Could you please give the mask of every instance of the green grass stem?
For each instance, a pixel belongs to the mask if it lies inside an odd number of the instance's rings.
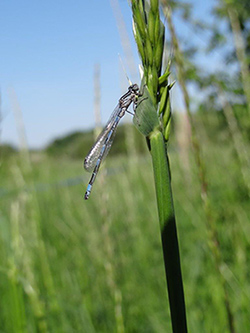
[[[151,153],[153,165],[159,219],[164,260],[168,291],[172,326],[173,332],[187,332],[185,305],[178,242],[175,218],[171,185],[170,170],[166,145],[169,138],[171,115],[171,110],[169,96],[169,91],[172,86],[168,84],[169,68],[170,62],[162,75],[162,66],[165,32],[164,26],[160,19],[159,8],[159,0],[153,0],[149,2],[132,0],[133,21],[134,33],[142,63],[144,72],[144,76],[141,85],[141,90],[143,94],[138,101],[134,119],[134,123],[138,130],[146,137]]]
[[[196,164],[198,168],[199,177],[201,189],[201,197],[206,218],[206,225],[208,232],[209,239],[208,241],[214,260],[218,275],[219,280],[224,293],[225,307],[227,315],[229,329],[231,333],[235,332],[234,325],[234,316],[232,312],[232,306],[229,298],[225,279],[221,273],[220,268],[224,263],[223,257],[221,253],[220,242],[219,242],[217,230],[213,212],[213,207],[211,204],[208,189],[207,171],[204,159],[203,159],[201,147],[196,132],[195,124],[192,113],[191,113],[189,96],[186,85],[186,77],[184,67],[184,61],[182,53],[180,49],[174,26],[172,20],[172,12],[168,3],[164,0],[161,0],[171,35],[172,42],[174,47],[178,81],[184,98],[185,107],[191,130],[191,140]]]
[[[182,277],[180,267],[180,259],[178,241],[172,193],[170,169],[168,157],[166,152],[164,138],[160,130],[155,130],[150,136],[150,143],[152,160],[153,164],[155,184],[160,225],[164,259],[168,290],[172,322],[173,332],[187,332],[184,296]]]
[[[240,19],[240,14],[237,10],[234,5],[229,2],[227,3],[225,0],[225,5],[227,10],[231,26],[234,40],[235,48],[236,53],[240,67],[242,82],[244,92],[247,101],[248,113],[250,113],[250,80],[249,61],[247,47],[245,43],[242,31]]]

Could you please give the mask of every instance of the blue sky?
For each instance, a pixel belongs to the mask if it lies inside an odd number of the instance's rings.
[[[1,142],[7,142],[18,145],[18,138],[9,95],[9,90],[14,89],[16,95],[22,111],[28,144],[32,148],[38,148],[43,147],[55,138],[77,130],[84,130],[94,126],[93,103],[93,76],[95,63],[99,63],[101,68],[101,100],[102,118],[105,122],[115,106],[119,97],[124,91],[124,81],[126,87],[126,80],[122,71],[118,54],[123,57],[123,52],[115,20],[109,0],[76,0],[72,1],[60,0],[47,1],[25,0],[19,1],[9,0],[0,2],[0,84],[2,96],[2,103]],[[133,40],[131,22],[131,12],[126,0],[120,0],[120,4],[132,45],[135,61],[139,63],[135,44]],[[211,0],[202,5],[200,1],[193,0],[196,16],[208,15],[207,11],[212,4]]]

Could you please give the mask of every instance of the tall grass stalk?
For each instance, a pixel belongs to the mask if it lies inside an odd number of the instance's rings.
[[[18,231],[14,238],[21,240],[17,243],[24,246],[18,251],[14,251],[13,253],[18,263],[18,266],[24,268],[20,273],[21,287],[23,291],[23,298],[25,294],[29,299],[34,319],[33,325],[38,327],[39,331],[44,332],[48,332],[48,324],[45,315],[44,303],[41,297],[41,291],[38,286],[35,274],[34,273],[36,265],[39,265],[41,269],[41,277],[47,296],[50,300],[48,306],[52,318],[56,321],[59,315],[59,308],[56,296],[55,288],[47,253],[42,235],[41,219],[40,218],[41,214],[33,179],[33,172],[32,165],[27,143],[25,129],[21,110],[14,89],[10,90],[10,97],[19,137],[20,149],[20,165],[17,163],[12,169],[16,187],[22,189],[18,195],[16,205],[12,207],[14,212],[17,208],[20,212],[17,220],[11,220],[14,224],[10,226],[12,230]],[[31,191],[26,194],[25,187],[29,186]],[[20,258],[19,251],[22,251],[24,255]],[[22,239],[26,240],[25,244],[22,244]]]
[[[10,230],[11,238],[12,255],[14,267],[9,266],[9,270],[13,270],[15,266],[16,275],[15,288],[20,288],[24,304],[27,297],[31,310],[34,328],[36,326],[39,332],[48,332],[48,325],[46,321],[45,310],[43,301],[41,299],[40,292],[34,272],[35,263],[38,258],[38,253],[41,254],[38,250],[38,237],[35,216],[33,216],[35,223],[32,225],[27,226],[27,215],[31,213],[33,215],[35,211],[34,206],[31,210],[33,198],[31,194],[26,194],[25,191],[21,191],[17,198],[11,206]],[[12,175],[16,182],[16,186],[24,187],[26,183],[25,179],[23,178],[22,171],[19,167],[14,167]],[[12,288],[14,288],[14,274],[11,280]],[[30,322],[28,326],[33,327]]]
[[[18,101],[16,93],[14,89],[15,88],[10,88],[9,91],[9,96],[13,113],[14,115],[15,123],[18,136],[19,144],[19,149],[23,171],[26,173],[30,174],[32,170],[31,166],[30,155],[29,153],[27,141],[25,128],[23,119],[22,114],[21,108]]]
[[[114,247],[113,240],[110,234],[110,229],[112,221],[107,206],[108,199],[107,195],[108,195],[106,191],[100,191],[101,195],[101,199],[99,207],[103,221],[101,230],[101,234],[104,249],[106,256],[104,263],[104,269],[105,267],[107,285],[114,302],[114,315],[116,322],[116,327],[117,333],[124,333],[124,322],[122,312],[122,295],[120,290],[117,285],[115,280],[114,257]],[[94,103],[95,125],[95,129],[94,133],[95,139],[99,135],[101,128],[101,108],[100,103],[101,99],[100,78],[100,66],[96,63],[94,73]],[[102,188],[106,188],[106,181],[107,171],[104,165],[104,169],[99,178],[99,186]]]
[[[1,143],[2,127],[2,123],[3,119],[2,112],[2,97],[1,88],[0,90],[0,145],[1,147]],[[1,165],[1,149],[0,151],[0,167]]]
[[[10,309],[7,310],[13,315],[12,322],[13,327],[9,322],[9,331],[15,331],[20,332],[26,327],[27,323],[27,319],[25,313],[25,301],[23,295],[22,286],[19,282],[19,270],[20,260],[23,254],[20,235],[19,229],[20,207],[19,203],[16,199],[11,205],[10,210],[10,216],[11,230],[10,235],[9,262],[7,267],[8,271],[6,272],[8,277],[10,287],[9,288],[9,299]]]
[[[240,24],[239,16],[236,8],[232,7],[235,6],[229,3],[231,2],[224,1],[226,5],[229,18],[233,34],[236,54],[239,62],[244,93],[246,97],[247,103],[248,112],[250,115],[250,78],[249,61],[246,52],[246,48],[245,43]]]
[[[199,171],[199,176],[201,187],[201,197],[206,217],[206,222],[209,238],[208,244],[212,252],[215,263],[216,269],[219,275],[219,280],[221,284],[224,295],[225,308],[227,315],[229,328],[231,333],[235,332],[234,317],[232,311],[232,306],[228,294],[226,281],[221,269],[224,263],[222,255],[215,222],[213,215],[213,208],[211,204],[208,192],[208,185],[206,167],[202,155],[201,149],[197,135],[193,117],[191,112],[189,95],[186,86],[186,79],[184,67],[184,62],[182,53],[180,49],[174,26],[172,20],[172,14],[170,6],[166,0],[161,0],[165,16],[168,24],[175,53],[175,58],[177,70],[177,76],[180,87],[184,97],[185,108],[187,113],[191,129],[191,140],[193,148],[195,160]]]
[[[191,131],[189,122],[188,117],[186,113],[177,113],[175,114],[176,128],[176,132],[175,130],[178,147],[179,154],[178,154],[180,166],[182,169],[183,173],[183,177],[188,185],[191,186],[191,174],[190,163],[189,154],[191,146],[191,134],[190,136]]]
[[[121,10],[119,1],[117,0],[110,0],[110,4],[113,11],[113,14],[115,18],[120,38],[121,43],[125,57],[126,63],[129,69],[130,74],[132,77],[132,82],[138,75],[137,76],[137,71],[136,64],[134,58],[131,44],[128,33],[126,27],[123,15]]]
[[[143,95],[139,98],[134,119],[134,122],[139,131],[146,136],[152,158],[159,219],[168,291],[173,332],[187,332],[185,305],[178,243],[171,185],[170,167],[169,167],[167,143],[169,136],[171,117],[169,94],[171,87],[168,83],[169,69],[170,63],[162,73],[163,52],[165,37],[165,29],[163,24],[160,19],[158,0],[152,0],[148,2],[140,0],[132,0],[133,24],[135,38],[143,67],[143,76],[141,88]]]
[[[222,106],[223,111],[228,124],[229,129],[233,142],[235,150],[239,160],[240,165],[240,169],[242,174],[243,179],[248,191],[248,195],[250,198],[250,176],[249,169],[250,165],[246,147],[244,143],[244,139],[240,129],[236,118],[234,114],[234,112],[223,91],[221,87],[218,87],[219,92],[218,94],[220,98]]]
[[[100,78],[100,64],[96,63],[94,69],[94,107],[95,127],[95,131],[94,135],[96,139],[98,135],[100,133],[101,127],[101,105],[100,107],[101,97]]]
[[[138,75],[136,65],[134,58],[131,44],[128,33],[126,27],[123,15],[121,10],[119,0],[110,0],[110,4],[113,11],[113,14],[115,18],[123,50],[125,57],[125,63],[127,64],[132,80],[132,82],[136,82],[135,78],[139,76]],[[133,167],[134,162],[137,156],[136,151],[135,139],[135,135],[132,127],[128,126],[125,132],[125,142],[127,149],[128,160],[130,167]],[[127,87],[124,88],[123,80],[121,80],[122,91],[124,91]],[[124,71],[123,73],[122,72],[124,78]],[[124,68],[122,69],[126,72]]]

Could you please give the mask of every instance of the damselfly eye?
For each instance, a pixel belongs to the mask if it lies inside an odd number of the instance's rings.
[[[135,90],[135,92],[139,90],[139,86],[137,84],[133,84],[131,87],[134,92]]]

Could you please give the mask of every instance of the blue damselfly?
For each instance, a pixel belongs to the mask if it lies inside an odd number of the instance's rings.
[[[85,194],[85,200],[88,199],[92,189],[93,184],[96,178],[101,163],[107,155],[112,145],[118,124],[121,119],[125,114],[126,111],[129,112],[128,109],[131,103],[136,103],[137,99],[140,96],[138,84],[134,84],[129,87],[127,92],[120,98],[118,104],[111,115],[106,125],[98,137],[96,141],[90,150],[84,161],[84,168],[89,172],[93,171]]]

